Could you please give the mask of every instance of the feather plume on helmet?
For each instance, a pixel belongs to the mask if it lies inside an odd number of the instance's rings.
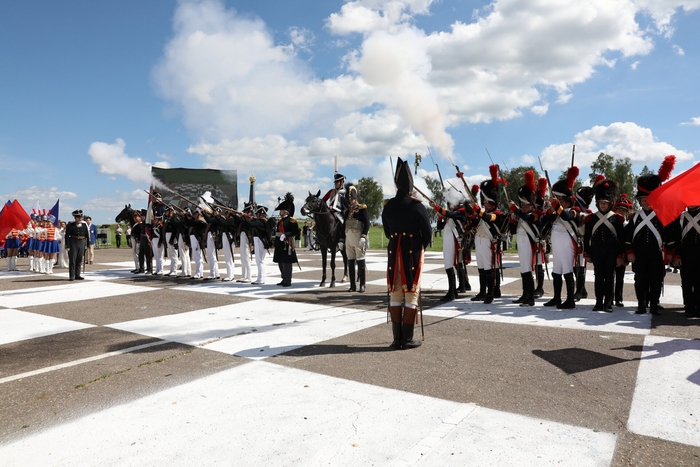
[[[571,200],[573,193],[573,189],[577,178],[579,174],[579,170],[577,166],[572,166],[567,170],[567,174],[565,179],[555,182],[552,186],[552,194],[558,198],[562,198],[564,199]]]
[[[638,177],[637,184],[637,191],[636,198],[647,196],[664,182],[668,180],[675,166],[676,159],[675,155],[669,155],[664,158],[657,174],[645,174]]]
[[[489,168],[491,178],[484,181],[480,184],[481,203],[489,202],[497,206],[500,200],[499,189],[499,179],[498,175],[499,171],[499,166],[496,164],[492,164]]]
[[[518,190],[518,197],[521,203],[526,204],[534,205],[535,204],[537,192],[536,193],[535,175],[533,170],[527,170],[524,175],[524,179],[525,183]]]

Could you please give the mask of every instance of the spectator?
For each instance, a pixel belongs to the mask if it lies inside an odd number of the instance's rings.
[[[94,252],[95,244],[97,237],[97,226],[91,223],[91,217],[87,216],[85,219],[89,229],[89,242],[87,252],[87,260],[89,264],[93,264],[94,258]]]
[[[116,245],[117,249],[121,247],[121,240],[123,232],[121,225],[117,225],[117,227],[115,231]]]

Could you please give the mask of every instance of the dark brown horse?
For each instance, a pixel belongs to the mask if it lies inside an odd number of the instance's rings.
[[[319,286],[324,288],[326,280],[327,255],[330,250],[331,257],[330,265],[331,271],[331,279],[329,287],[335,287],[335,258],[342,230],[344,227],[330,211],[327,205],[320,197],[320,189],[316,195],[310,193],[300,211],[302,215],[313,217],[315,224],[315,229],[316,241],[320,248],[322,256],[322,267],[323,273],[321,282]],[[347,262],[344,248],[340,250],[344,263]]]

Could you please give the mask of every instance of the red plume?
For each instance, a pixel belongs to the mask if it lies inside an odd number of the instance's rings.
[[[567,186],[569,190],[573,190],[574,185],[577,178],[579,174],[579,170],[577,166],[572,166],[568,169],[566,181],[567,179]]]
[[[544,198],[546,196],[546,192],[548,184],[547,179],[543,177],[538,179],[538,189],[540,197]]]
[[[489,168],[490,174],[493,182],[497,187],[499,180],[498,174],[499,170],[499,166],[496,164],[491,164]]]
[[[597,174],[595,177],[594,181],[592,186],[594,186],[606,179],[605,175],[601,174]]]
[[[658,175],[661,181],[664,182],[670,178],[671,173],[673,170],[675,165],[676,159],[675,155],[670,155],[665,157],[663,161],[659,170]]]
[[[525,179],[525,185],[530,192],[535,192],[535,175],[533,171],[529,170],[524,173]]]
[[[479,193],[480,188],[478,184],[474,184],[471,189],[472,194],[475,196]]]

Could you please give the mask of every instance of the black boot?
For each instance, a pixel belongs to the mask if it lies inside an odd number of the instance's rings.
[[[496,269],[492,269],[493,280],[489,281],[493,283],[493,298],[500,298],[501,296],[501,292],[500,287],[501,279],[500,270]]]
[[[573,272],[571,273],[564,274],[564,279],[566,283],[567,295],[567,300],[556,307],[562,309],[571,309],[575,308],[575,301],[574,297],[575,281]]]
[[[451,301],[457,298],[455,282],[456,282],[454,268],[450,268],[445,270],[448,278],[448,291],[444,296],[440,298],[440,301],[445,302]]]
[[[462,263],[462,267],[460,273],[463,277],[463,280],[465,291],[471,291],[471,286],[469,280],[469,278],[467,272],[467,268],[466,264]]]
[[[497,274],[498,271],[493,269],[484,271],[485,280],[486,284],[486,294],[484,298],[484,304],[488,304],[492,303],[494,298],[495,282],[495,278],[494,274]]]
[[[526,274],[530,274],[531,275],[530,273],[521,273],[521,280],[523,292],[521,296],[515,300],[512,301],[512,303],[518,303],[516,304],[523,303],[523,302],[527,295],[526,287],[527,289],[526,280]]]
[[[486,295],[486,279],[484,276],[484,269],[478,269],[479,277],[479,289],[480,287],[479,293],[470,299],[472,301],[483,301]]]
[[[458,285],[456,291],[458,293],[462,293],[466,292],[466,288],[464,278],[465,275],[464,272],[465,267],[463,263],[458,263],[457,268],[457,277]]]
[[[397,350],[401,349],[402,331],[402,306],[390,306],[389,309],[391,320],[392,327],[393,341],[390,346],[391,349]]]
[[[410,308],[404,307],[404,313],[402,335],[401,341],[402,345],[401,344],[402,349],[409,349],[421,346],[422,342],[420,341],[413,340],[415,323],[417,312],[416,308]]]
[[[552,277],[554,294],[551,300],[542,305],[548,307],[555,306],[560,306],[561,302],[562,276],[561,274],[552,273]]]
[[[364,293],[365,291],[366,273],[365,260],[357,260],[357,264],[359,280],[359,292]]]
[[[349,259],[348,262],[348,266],[350,282],[350,288],[347,290],[350,292],[354,292],[356,291],[355,270],[355,260],[353,259]]]
[[[575,301],[579,301],[582,298],[587,298],[587,292],[585,287],[586,267],[576,267],[574,271],[576,275],[575,279],[576,287],[576,291],[573,297]]]
[[[392,325],[393,341],[390,345],[391,348],[397,350],[401,349],[402,331],[402,323],[391,323]]]
[[[544,295],[543,286],[544,278],[545,274],[543,265],[536,265],[536,269],[537,285],[535,289],[533,294],[534,298],[540,298]]]
[[[534,278],[531,272],[526,272],[528,273],[523,274],[523,283],[525,286],[524,298],[520,305],[521,306],[534,306],[535,303],[534,298]]]

